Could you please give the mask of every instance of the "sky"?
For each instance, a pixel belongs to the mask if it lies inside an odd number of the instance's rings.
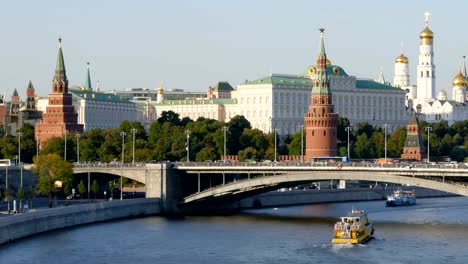
[[[84,85],[86,73],[86,62],[90,62],[93,87],[99,81],[101,90],[119,90],[131,88],[157,88],[162,80],[166,89],[183,89],[187,91],[205,91],[219,81],[229,81],[233,86],[275,73],[298,74],[315,61],[319,43],[319,27],[325,28],[325,42],[327,55],[333,64],[343,67],[348,74],[362,78],[377,79],[382,68],[387,80],[393,81],[394,61],[399,54],[402,41],[405,55],[410,59],[410,82],[416,84],[415,72],[418,58],[419,34],[424,29],[425,11],[430,12],[429,25],[435,35],[434,44],[437,90],[444,89],[451,95],[451,83],[460,65],[463,55],[468,55],[468,37],[464,31],[467,22],[464,13],[468,8],[468,1],[419,1],[402,0],[384,1],[368,0],[364,1],[256,0],[221,1],[217,0],[178,0],[170,1],[148,0],[84,0],[76,1],[30,0],[0,1],[0,94],[5,92],[9,98],[15,88],[23,98],[30,79],[38,94],[45,97],[51,90],[58,46],[58,37],[62,38],[63,50],[69,85]]]

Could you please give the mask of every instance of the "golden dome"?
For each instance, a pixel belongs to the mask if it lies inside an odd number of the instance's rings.
[[[468,85],[468,81],[466,79],[462,74],[460,70],[454,78],[452,83],[453,85],[454,86],[463,87]]]
[[[420,39],[432,39],[434,37],[434,33],[430,30],[428,26],[426,24],[426,26],[422,32],[420,34]]]
[[[326,63],[327,67],[329,65],[331,65],[331,61],[328,59],[327,58]]]
[[[402,53],[401,52],[400,56],[399,56],[395,59],[395,63],[399,63],[408,64],[409,62],[408,58]]]
[[[164,94],[164,91],[162,87],[159,87],[157,91],[158,94]]]

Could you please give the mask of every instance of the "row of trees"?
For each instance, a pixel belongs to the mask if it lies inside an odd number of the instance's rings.
[[[92,162],[97,161],[105,162],[120,161],[122,157],[122,148],[124,148],[124,161],[130,163],[133,159],[133,145],[135,150],[135,161],[181,161],[187,159],[187,147],[189,147],[190,159],[195,161],[216,160],[221,159],[224,152],[224,134],[223,127],[226,126],[226,151],[228,155],[239,155],[241,160],[257,160],[266,159],[273,160],[275,151],[274,134],[267,134],[257,129],[252,129],[250,123],[242,116],[236,116],[227,123],[223,123],[212,119],[200,118],[196,121],[186,118],[180,119],[178,114],[170,111],[162,113],[161,117],[150,126],[148,134],[140,122],[122,122],[119,128],[109,129],[92,129],[85,132],[78,137],[74,134],[67,135],[65,156],[65,138],[51,138],[39,154],[56,154],[61,157],[65,157],[69,161],[78,161],[78,143],[79,139],[79,160]],[[449,126],[446,121],[431,124],[432,130],[430,134],[430,150],[431,156],[449,156],[454,160],[462,161],[467,156],[468,142],[468,119]],[[375,127],[365,122],[355,124],[350,133],[350,151],[351,158],[376,158],[384,156],[385,140],[385,133],[382,127]],[[34,127],[26,124],[21,130],[21,160],[26,163],[31,162],[36,153],[36,142],[34,138]],[[301,155],[301,131],[294,134],[277,138],[277,153],[281,155]],[[387,156],[397,158],[401,155],[406,138],[406,129],[402,127],[387,135]],[[18,154],[18,138],[6,135],[0,139],[0,158],[15,158]],[[340,118],[337,131],[339,156],[347,156],[348,133],[345,128],[349,126],[349,120],[345,118]],[[422,136],[425,147],[428,140],[425,128],[431,125],[421,120]]]
[[[70,133],[66,138],[51,138],[37,157],[36,152],[36,145],[33,126],[26,124],[21,128],[21,161],[26,163],[34,161],[35,165],[34,172],[38,176],[37,191],[52,198],[56,190],[55,181],[61,181],[64,193],[69,193],[75,183],[72,175],[73,163],[78,160],[78,139],[80,162],[120,162],[123,149],[125,162],[131,162],[133,158],[133,144],[135,143],[135,161],[181,161],[187,159],[187,150],[189,146],[190,160],[201,161],[222,159],[225,142],[227,155],[239,155],[240,160],[251,160],[274,159],[275,147],[275,139],[272,133],[264,133],[257,129],[252,129],[250,123],[242,116],[235,116],[227,124],[212,119],[200,118],[196,121],[186,118],[180,119],[178,114],[170,111],[163,112],[161,117],[150,126],[148,134],[140,122],[123,121],[118,129],[90,129],[79,136]],[[438,156],[450,156],[453,160],[462,161],[468,156],[468,119],[449,126],[445,120],[431,125],[432,129],[429,136],[431,157]],[[374,127],[367,123],[358,123],[350,130],[349,139],[351,158],[376,158],[384,156],[385,140],[385,133],[382,127]],[[301,155],[301,131],[294,134],[277,138],[277,154],[282,155]],[[406,128],[398,128],[387,137],[387,156],[397,158],[401,155],[406,138]],[[14,159],[18,154],[18,137],[4,135],[0,140],[0,158]],[[337,130],[339,156],[347,156],[349,119],[340,118]],[[20,188],[15,195],[21,200],[35,194],[32,187],[26,191]],[[94,180],[91,190],[95,195],[99,190],[99,184]],[[82,194],[88,190],[81,181],[77,191]],[[11,190],[7,188],[1,196],[12,196]],[[427,133],[421,133],[426,147],[428,139]],[[423,132],[430,124],[422,121],[421,126]],[[108,188],[113,194],[114,184],[110,183]]]

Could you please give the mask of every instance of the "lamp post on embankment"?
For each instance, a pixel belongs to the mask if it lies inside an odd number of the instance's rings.
[[[122,159],[121,165],[121,169],[120,186],[120,200],[123,200],[123,172],[124,160],[125,142],[125,138],[126,134],[125,132],[121,132],[122,140],[122,155],[121,159]]]

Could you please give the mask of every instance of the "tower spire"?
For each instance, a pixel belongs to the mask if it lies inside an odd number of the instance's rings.
[[[53,91],[56,93],[67,93],[68,91],[68,82],[66,74],[65,66],[62,49],[62,45],[61,38],[59,38],[59,48],[57,58],[57,62],[53,80]]]
[[[424,14],[425,16],[425,24],[427,28],[428,25],[429,17],[431,14],[430,13],[426,11]]]
[[[312,94],[330,95],[329,88],[328,77],[326,67],[327,58],[326,56],[324,40],[324,33],[325,29],[320,27],[320,42],[319,53],[317,57],[316,64],[316,71],[315,80],[313,80]]]
[[[89,62],[85,63],[87,64],[87,73],[86,77],[85,88],[89,90],[92,90],[92,85],[90,75],[90,64]]]
[[[466,69],[465,60],[466,56],[462,56],[463,60],[462,58],[462,62],[461,69],[460,70],[464,77],[467,78],[467,73]]]
[[[323,55],[326,56],[325,50],[324,39],[324,33],[325,29],[323,28],[321,28],[319,29],[320,33],[320,42],[319,55]]]
[[[383,66],[381,66],[380,72],[380,76],[378,82],[382,83],[383,84],[387,83],[386,82],[383,71]]]

